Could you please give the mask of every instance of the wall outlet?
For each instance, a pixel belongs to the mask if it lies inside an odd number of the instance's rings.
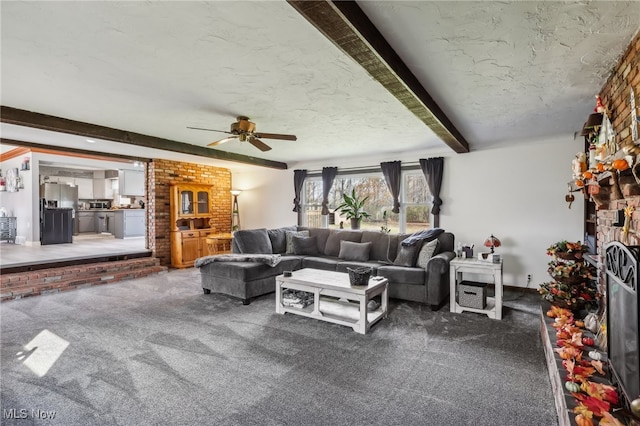
[[[527,282],[530,282],[532,278],[532,274],[528,274],[527,277]]]

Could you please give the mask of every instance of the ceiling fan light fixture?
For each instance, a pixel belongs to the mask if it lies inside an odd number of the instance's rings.
[[[271,147],[260,140],[261,138],[295,141],[298,139],[295,135],[291,135],[256,132],[256,128],[255,123],[251,122],[246,116],[238,116],[237,121],[231,124],[230,131],[226,131],[211,129],[187,126],[187,128],[198,130],[214,131],[215,132],[226,133],[233,136],[227,137],[217,141],[208,144],[207,146],[217,146],[221,144],[237,138],[239,141],[248,142],[263,152],[271,150]]]

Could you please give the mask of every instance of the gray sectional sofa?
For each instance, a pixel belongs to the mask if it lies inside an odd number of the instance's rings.
[[[308,228],[292,226],[274,229],[241,230],[235,233],[233,243],[233,254],[264,254],[266,259],[275,258],[279,261],[276,266],[254,261],[217,261],[220,259],[200,258],[195,263],[200,269],[202,287],[205,293],[221,293],[239,298],[248,305],[251,298],[275,291],[275,277],[286,271],[293,271],[303,268],[311,268],[343,272],[347,272],[347,268],[366,266],[373,268],[372,274],[389,278],[389,297],[429,304],[432,309],[438,309],[449,295],[449,262],[455,257],[453,233],[435,229],[427,239],[413,238],[416,242],[408,247],[401,243],[410,235],[398,234],[386,234],[374,231],[339,230],[320,228]]]

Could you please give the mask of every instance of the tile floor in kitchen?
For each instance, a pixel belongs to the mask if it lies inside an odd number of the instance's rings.
[[[132,253],[147,251],[145,247],[145,237],[140,237],[124,239],[116,239],[113,235],[91,234],[73,236],[73,243],[42,245],[34,245],[14,244],[3,241],[0,245],[0,267],[28,265],[57,260],[64,260],[97,256]]]

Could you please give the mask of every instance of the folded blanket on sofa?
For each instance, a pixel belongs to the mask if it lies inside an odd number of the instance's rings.
[[[431,240],[435,238],[439,235],[445,231],[440,228],[432,228],[432,229],[420,231],[415,233],[404,239],[401,243],[402,246],[412,246],[418,242]]]
[[[257,262],[266,264],[272,267],[277,266],[281,260],[281,254],[222,254],[220,255],[215,255],[207,256],[196,259],[194,266],[197,267],[201,267],[213,262]]]

